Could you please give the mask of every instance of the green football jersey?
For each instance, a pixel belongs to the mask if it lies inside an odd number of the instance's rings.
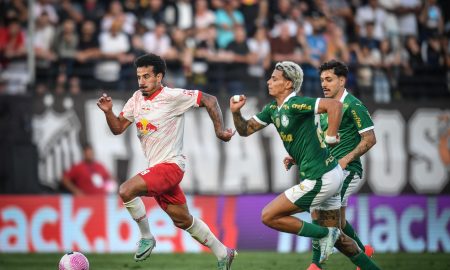
[[[341,123],[339,129],[340,142],[335,146],[330,148],[331,154],[339,160],[350,152],[360,143],[361,139],[360,133],[373,129],[374,127],[371,117],[367,109],[360,100],[346,91],[345,91],[340,101],[343,103],[343,114]],[[359,157],[348,164],[346,170],[357,172],[362,178],[362,165]],[[321,114],[320,117],[321,128],[324,134],[328,127],[328,119],[327,114]]]
[[[276,101],[271,102],[264,107],[262,111],[254,116],[255,120],[264,125],[274,124],[283,142],[285,148],[291,157],[293,157],[299,168],[301,179],[318,179],[324,174],[337,166],[337,161],[330,153],[318,132],[318,128],[315,122],[315,113],[318,99],[314,98],[302,97],[296,96],[293,94],[288,97],[280,108],[277,107]]]

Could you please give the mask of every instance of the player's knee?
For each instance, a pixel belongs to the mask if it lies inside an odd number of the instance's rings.
[[[263,209],[261,213],[261,220],[263,224],[269,227],[272,227],[273,220],[273,216],[270,212],[265,209]]]
[[[172,220],[174,225],[179,228],[185,230],[189,228],[192,224],[192,218],[186,217],[182,217],[184,218],[173,218]]]
[[[123,202],[127,202],[132,200],[135,197],[132,191],[132,188],[128,183],[124,182],[126,183],[122,183],[119,188],[119,195],[123,201]]]

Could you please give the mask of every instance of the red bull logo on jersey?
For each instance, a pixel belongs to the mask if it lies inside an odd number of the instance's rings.
[[[139,134],[142,135],[146,135],[152,132],[157,131],[157,126],[154,125],[147,120],[148,119],[143,118],[136,122],[136,126]]]

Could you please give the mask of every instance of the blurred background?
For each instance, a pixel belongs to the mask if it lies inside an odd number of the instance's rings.
[[[133,60],[144,53],[155,53],[166,59],[168,70],[164,82],[166,86],[200,90],[218,96],[228,126],[233,127],[228,101],[232,94],[245,94],[249,99],[243,113],[247,118],[258,112],[269,99],[266,83],[276,62],[287,60],[301,64],[305,74],[301,95],[316,97],[322,96],[317,68],[324,61],[335,59],[348,63],[350,70],[346,88],[363,101],[373,116],[377,143],[363,158],[365,176],[358,195],[352,197],[347,214],[364,242],[370,242],[379,252],[450,252],[450,190],[449,179],[450,157],[450,2],[433,0],[240,0],[183,0],[177,1],[143,0],[106,1],[94,0],[1,0],[0,5],[0,252],[58,252],[75,249],[90,252],[133,252],[138,236],[137,229],[115,195],[119,184],[147,167],[133,127],[121,136],[113,136],[95,102],[104,91],[113,97],[116,115],[138,87]],[[237,135],[228,143],[220,143],[216,138],[207,111],[192,110],[186,114],[184,151],[189,164],[181,186],[187,194],[192,213],[203,218],[226,244],[240,248],[302,252],[310,250],[309,241],[269,230],[260,225],[260,210],[274,196],[298,182],[297,169],[285,172],[282,161],[286,154],[274,128],[270,127],[245,139]],[[204,248],[175,230],[169,220],[151,199],[145,199],[150,219],[161,242],[155,252],[199,252]],[[77,186],[76,165],[93,161],[101,168],[92,172],[90,184]]]

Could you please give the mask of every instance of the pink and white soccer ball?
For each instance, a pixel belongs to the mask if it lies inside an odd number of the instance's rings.
[[[78,252],[69,252],[62,257],[59,263],[59,270],[89,270],[89,262],[88,260],[82,253]]]

